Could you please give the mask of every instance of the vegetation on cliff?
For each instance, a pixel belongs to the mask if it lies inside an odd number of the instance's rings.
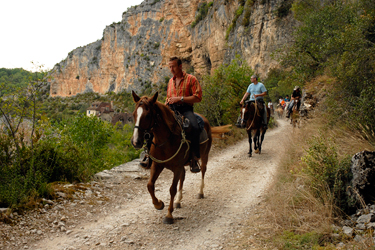
[[[191,27],[193,28],[202,20],[207,16],[209,9],[213,4],[213,1],[212,1],[208,3],[205,2],[200,4],[197,11],[199,13],[196,16],[194,21],[192,22]]]

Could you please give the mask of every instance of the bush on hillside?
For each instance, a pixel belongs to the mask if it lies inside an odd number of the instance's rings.
[[[274,93],[281,93],[288,82],[298,85],[320,75],[326,74],[337,79],[335,86],[331,94],[331,113],[334,114],[333,120],[343,121],[360,131],[365,138],[375,143],[375,102],[372,96],[375,84],[375,11],[374,6],[365,1],[355,2],[304,0],[298,0],[293,3],[292,9],[295,16],[301,23],[295,34],[295,43],[278,55],[284,69],[288,69],[289,74],[285,80],[279,80],[278,87],[274,88]]]
[[[204,97],[201,103],[197,107],[197,112],[201,113],[206,116],[212,126],[227,124],[232,124],[236,122],[239,112],[239,103],[249,84],[251,76],[254,72],[248,65],[245,60],[241,59],[238,55],[229,65],[222,65],[217,68],[212,75],[205,76],[202,82],[202,86]]]
[[[322,133],[320,136],[316,136],[309,140],[309,147],[306,151],[305,155],[302,157],[303,165],[302,172],[308,175],[309,177],[307,181],[309,188],[317,199],[325,197],[324,193],[328,192],[331,197],[331,201],[342,211],[349,213],[355,211],[355,202],[349,198],[346,192],[352,178],[352,174],[350,168],[350,163],[351,157],[347,156],[342,159],[338,158],[336,144],[329,138],[326,138]],[[320,201],[323,203],[326,201],[322,200]]]

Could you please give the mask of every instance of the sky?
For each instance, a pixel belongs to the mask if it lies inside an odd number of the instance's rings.
[[[144,0],[107,0],[103,1],[87,0],[66,0],[62,1],[46,0],[3,0],[0,5],[0,68],[22,68],[33,71],[36,69],[31,62],[38,66],[44,65],[45,70],[52,69],[54,65],[67,57],[69,52],[80,46],[84,46],[97,40],[102,38],[104,28],[114,22],[120,22],[122,18],[122,13],[132,6],[139,5]]]

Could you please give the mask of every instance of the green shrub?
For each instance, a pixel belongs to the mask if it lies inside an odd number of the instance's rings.
[[[237,22],[238,18],[242,15],[244,8],[243,4],[240,4],[240,5],[236,11],[235,10],[235,15],[233,21],[232,19],[232,23],[227,29],[225,39],[228,40],[230,32],[236,27]]]
[[[350,180],[352,179],[352,174],[350,168],[350,163],[351,157],[348,156],[340,160],[337,154],[337,149],[335,144],[330,138],[326,138],[322,133],[320,136],[314,137],[309,141],[309,149],[306,150],[306,154],[302,158],[304,165],[302,172],[308,175],[309,177],[308,183],[311,190],[317,198],[321,198],[321,194],[325,192],[328,189],[336,206],[345,212],[352,212],[355,207],[354,201],[349,198],[346,193],[346,190],[350,184]]]
[[[253,0],[247,0],[244,8],[245,13],[243,18],[242,25],[246,27],[247,26],[250,24],[250,19],[252,7],[255,3],[255,1]]]
[[[96,117],[89,117],[79,114],[69,120],[54,124],[50,123],[46,120],[40,122],[36,129],[36,134],[33,147],[21,138],[25,136],[20,132],[16,135],[20,143],[18,153],[11,137],[2,131],[0,133],[0,160],[6,164],[0,164],[0,206],[10,206],[27,202],[30,197],[47,197],[52,194],[48,183],[59,181],[70,182],[76,181],[81,182],[88,181],[96,173],[134,159],[139,156],[139,151],[134,149],[131,145],[132,126],[125,124],[124,128],[118,129],[110,124],[102,121]],[[18,154],[20,159],[16,158]]]
[[[211,125],[233,124],[237,120],[239,109],[239,103],[248,86],[250,83],[250,78],[253,73],[253,71],[248,65],[245,60],[241,59],[238,55],[229,65],[219,66],[212,75],[203,76],[202,86],[204,97],[200,105],[197,106],[199,112],[206,116]]]
[[[277,18],[281,19],[282,18],[288,16],[292,7],[293,0],[283,0],[283,1],[278,8],[277,7],[276,14]]]
[[[340,118],[331,122],[345,122],[360,132],[367,139],[375,145],[375,118],[374,99],[370,93],[373,93],[375,84],[375,34],[375,12],[372,5],[366,1],[352,2],[336,1],[332,2],[310,1],[307,5],[306,1],[299,0],[294,3],[292,8],[296,18],[303,24],[298,27],[295,36],[295,43],[287,49],[281,59],[282,65],[286,68],[292,69],[293,80],[308,81],[317,76],[325,74],[337,79],[334,89],[329,97],[334,108],[330,110],[335,114],[334,118]]]
[[[280,96],[284,97],[287,95],[291,96],[294,86],[296,85],[300,85],[302,86],[301,82],[297,82],[293,79],[293,75],[292,73],[282,69],[274,68],[269,70],[269,72],[266,79],[264,81],[265,84],[267,84],[267,89],[268,95],[272,101],[273,102],[278,102]]]
[[[320,249],[320,244],[324,238],[325,236],[324,234],[315,232],[310,232],[302,234],[297,234],[296,232],[288,231],[284,231],[283,234],[277,237],[276,240],[283,244],[282,249]]]
[[[195,19],[192,23],[191,26],[193,28],[202,20],[207,16],[209,8],[212,7],[213,3],[212,1],[207,4],[206,2],[205,2],[201,4],[197,11],[198,11],[198,13]]]

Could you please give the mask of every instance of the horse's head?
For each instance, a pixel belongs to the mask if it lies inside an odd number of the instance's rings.
[[[249,101],[246,101],[242,107],[241,110],[241,127],[244,128],[245,128],[247,120],[249,120],[251,114],[251,110],[254,110],[254,103]]]
[[[293,105],[292,109],[293,111],[297,111],[298,109],[298,104],[299,100],[297,99],[295,99]]]
[[[137,149],[142,148],[144,141],[150,138],[150,129],[154,126],[155,122],[155,111],[154,104],[156,103],[158,95],[158,91],[151,97],[144,96],[140,98],[133,90],[132,92],[133,99],[136,104],[135,111],[134,109],[133,115],[135,123],[134,131],[131,140],[132,145]]]

